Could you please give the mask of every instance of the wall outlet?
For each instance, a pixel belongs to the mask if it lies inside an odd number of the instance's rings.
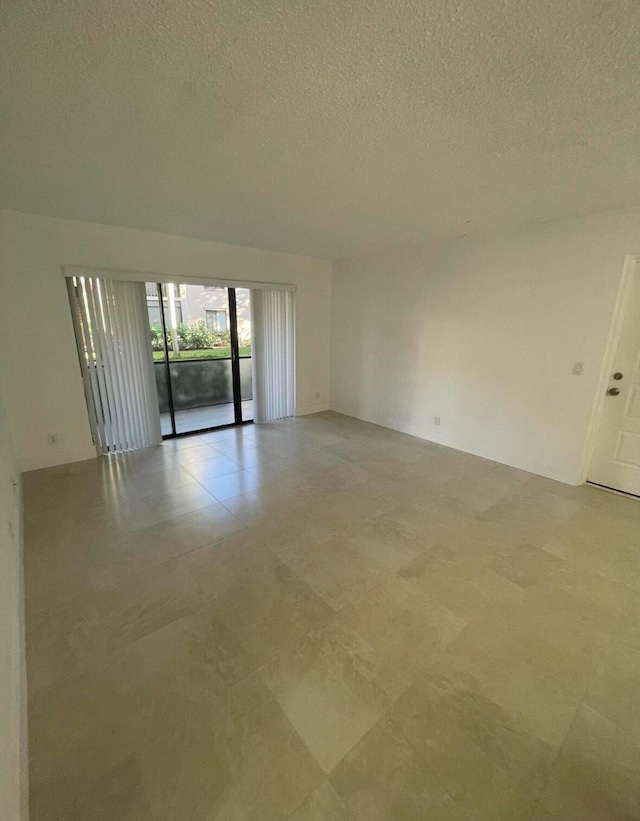
[[[318,391],[316,391],[315,396],[316,399],[319,399],[320,397],[320,392]]]
[[[436,426],[440,426],[440,417],[441,416],[437,415],[433,417],[433,425]]]
[[[57,434],[53,433],[47,436],[47,439],[49,446],[53,446],[57,445],[58,441],[58,439]]]
[[[584,374],[584,362],[577,361],[573,363],[572,371],[572,375],[580,376]]]

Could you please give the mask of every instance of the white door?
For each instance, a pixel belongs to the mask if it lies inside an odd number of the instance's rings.
[[[629,283],[623,315],[622,328],[607,389],[603,411],[598,432],[595,451],[588,477],[588,481],[640,496],[640,264],[636,264]]]

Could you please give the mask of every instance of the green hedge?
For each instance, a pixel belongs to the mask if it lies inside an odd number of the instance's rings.
[[[200,319],[190,325],[179,323],[177,329],[178,345],[181,351],[192,351],[215,348],[221,346],[230,345],[230,331],[214,331],[207,328],[204,320]],[[154,351],[163,351],[162,328],[158,323],[150,326],[152,347]],[[173,347],[172,331],[168,328],[167,333],[169,348]]]

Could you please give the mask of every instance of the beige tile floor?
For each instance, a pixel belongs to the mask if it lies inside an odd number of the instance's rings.
[[[640,503],[590,487],[574,488],[339,415],[329,413],[169,442],[158,448],[26,474],[25,481],[25,554],[32,821],[238,821],[242,819],[309,821],[628,821],[640,817]]]

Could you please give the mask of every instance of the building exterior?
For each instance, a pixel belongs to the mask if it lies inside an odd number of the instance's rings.
[[[211,331],[229,331],[229,310],[228,289],[223,287],[181,284],[166,287],[173,287],[175,296],[176,322],[190,325],[202,320]],[[249,340],[251,327],[250,306],[250,291],[246,289],[236,289],[236,303],[239,339]],[[146,290],[150,325],[160,324],[160,310],[156,283],[146,283]],[[167,310],[168,300],[165,295],[164,303]]]

